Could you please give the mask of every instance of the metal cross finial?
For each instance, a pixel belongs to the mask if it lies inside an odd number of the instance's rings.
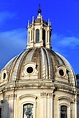
[[[40,3],[39,5],[39,10],[40,8]]]
[[[40,8],[40,3],[39,6],[38,13],[41,13],[42,12]]]

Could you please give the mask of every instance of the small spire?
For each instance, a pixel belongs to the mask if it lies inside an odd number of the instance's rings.
[[[48,26],[51,26],[51,23],[49,18],[48,21]]]
[[[28,22],[28,28],[30,24],[30,23],[29,19]]]
[[[40,3],[39,5],[38,14],[40,15],[42,11],[40,8]]]
[[[50,25],[51,27],[51,23],[50,21]]]
[[[32,24],[34,21],[34,16],[32,16]]]
[[[48,19],[48,25],[50,25],[50,19]]]

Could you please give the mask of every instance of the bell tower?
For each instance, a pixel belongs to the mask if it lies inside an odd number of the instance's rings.
[[[34,21],[34,16],[32,19],[32,23],[30,24],[28,20],[28,28],[27,26],[28,31],[27,44],[27,49],[30,48],[36,47],[40,47],[51,48],[51,31],[52,33],[51,24],[49,20],[47,21],[49,22],[44,21],[42,18],[41,12],[42,12],[40,8],[38,10],[38,14],[36,19]]]

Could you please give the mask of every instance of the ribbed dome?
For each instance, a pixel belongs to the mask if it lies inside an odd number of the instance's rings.
[[[58,118],[59,116],[64,117],[70,118],[71,115],[73,117],[71,118],[76,118],[77,116],[77,106],[78,102],[77,97],[77,91],[75,84],[76,80],[75,75],[71,66],[67,60],[64,57],[57,53],[51,50],[51,39],[52,29],[51,24],[49,18],[47,23],[45,20],[44,21],[41,14],[41,10],[39,9],[37,18],[36,20],[32,19],[32,23],[28,23],[30,22],[28,20],[27,35],[27,43],[26,45],[27,49],[26,49],[21,53],[8,62],[2,70],[1,69],[0,76],[0,105],[1,117],[4,118],[19,118],[23,117],[23,118],[27,117],[34,118]]]
[[[72,83],[76,82],[74,80],[74,74],[72,69],[70,65],[66,59],[57,53],[51,50],[52,49],[47,49],[43,47],[39,47],[41,48],[30,48],[24,51],[20,54],[12,59],[4,68],[2,71],[6,70],[7,74],[7,79],[10,81],[14,80],[18,79],[16,80],[27,79],[45,79],[43,80],[47,79],[47,80],[51,79],[53,81],[59,81]]]

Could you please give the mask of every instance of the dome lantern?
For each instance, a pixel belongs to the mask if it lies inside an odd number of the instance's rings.
[[[51,33],[52,31],[50,23],[43,20],[42,17],[41,12],[43,11],[39,8],[41,7],[39,6],[37,18],[34,20],[34,18],[32,19],[32,23],[28,25],[27,30],[28,30],[27,45],[27,50],[29,48],[38,47],[42,47],[49,48],[50,50],[51,46]]]

